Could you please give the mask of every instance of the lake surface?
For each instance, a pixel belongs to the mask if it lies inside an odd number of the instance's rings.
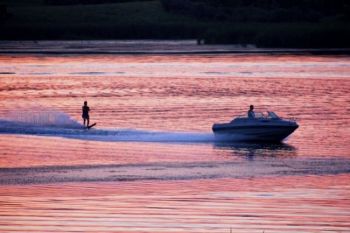
[[[163,55],[147,54],[131,55],[123,54],[47,55],[14,54],[0,56],[0,232],[231,232],[350,232],[350,93],[350,56],[335,56],[252,54],[171,54]],[[217,141],[210,130],[213,123],[230,121],[234,116],[246,114],[249,104],[254,104],[258,112],[274,111],[283,117],[296,119],[300,126],[283,144],[248,144],[236,142],[229,143]],[[91,131],[81,130],[81,107],[86,99],[91,109],[91,122],[98,122]]]

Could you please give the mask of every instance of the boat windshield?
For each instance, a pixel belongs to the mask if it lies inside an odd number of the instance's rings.
[[[266,116],[261,112],[255,112],[255,118],[266,118]]]
[[[280,117],[276,114],[273,112],[268,112],[268,118],[275,119],[280,119]]]
[[[268,110],[267,115],[261,112],[255,112],[255,119],[262,119],[260,118],[269,119],[281,119],[276,113],[272,112],[269,112]],[[234,119],[244,119],[248,117],[245,115],[241,115],[239,116],[238,116]]]

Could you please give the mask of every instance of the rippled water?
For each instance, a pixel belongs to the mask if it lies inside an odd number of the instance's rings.
[[[350,57],[343,56],[279,55],[167,55],[0,55],[0,232],[66,232],[70,231],[93,232],[231,232],[298,232],[350,232],[348,220],[350,216],[350,148],[349,144],[350,128]],[[300,126],[283,144],[253,144],[220,142],[214,139],[211,129],[212,123],[229,121],[236,115],[245,114],[250,104],[255,104],[257,111],[274,111],[284,117],[296,119]],[[91,121],[98,125],[90,131],[81,130],[81,106],[84,100],[88,101],[91,110]]]

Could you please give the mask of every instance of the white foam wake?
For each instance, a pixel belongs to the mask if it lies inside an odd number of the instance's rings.
[[[0,120],[0,133],[5,134],[19,134],[43,136],[52,136],[61,137],[84,140],[107,141],[124,141],[147,142],[198,142],[212,142],[216,139],[212,133],[182,132],[175,132],[153,131],[130,129],[96,129],[86,130],[82,125],[78,124],[78,126],[74,125],[67,125],[70,127],[44,125],[36,125],[31,123],[27,123],[14,121]]]
[[[107,141],[117,141],[152,142],[187,143],[202,143],[220,141],[236,141],[231,134],[229,139],[228,136],[215,137],[214,133],[192,132],[177,132],[157,131],[128,129],[101,129],[95,128],[88,130],[79,123],[64,112],[39,108],[35,109],[31,108],[32,112],[24,111],[17,111],[8,113],[6,116],[0,119],[0,133],[5,134],[21,134],[43,136],[48,136],[61,137],[84,140]]]

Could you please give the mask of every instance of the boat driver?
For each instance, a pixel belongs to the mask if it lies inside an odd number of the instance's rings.
[[[248,112],[248,118],[255,118],[255,114],[253,110],[254,110],[254,106],[252,105],[250,105],[250,108]]]

